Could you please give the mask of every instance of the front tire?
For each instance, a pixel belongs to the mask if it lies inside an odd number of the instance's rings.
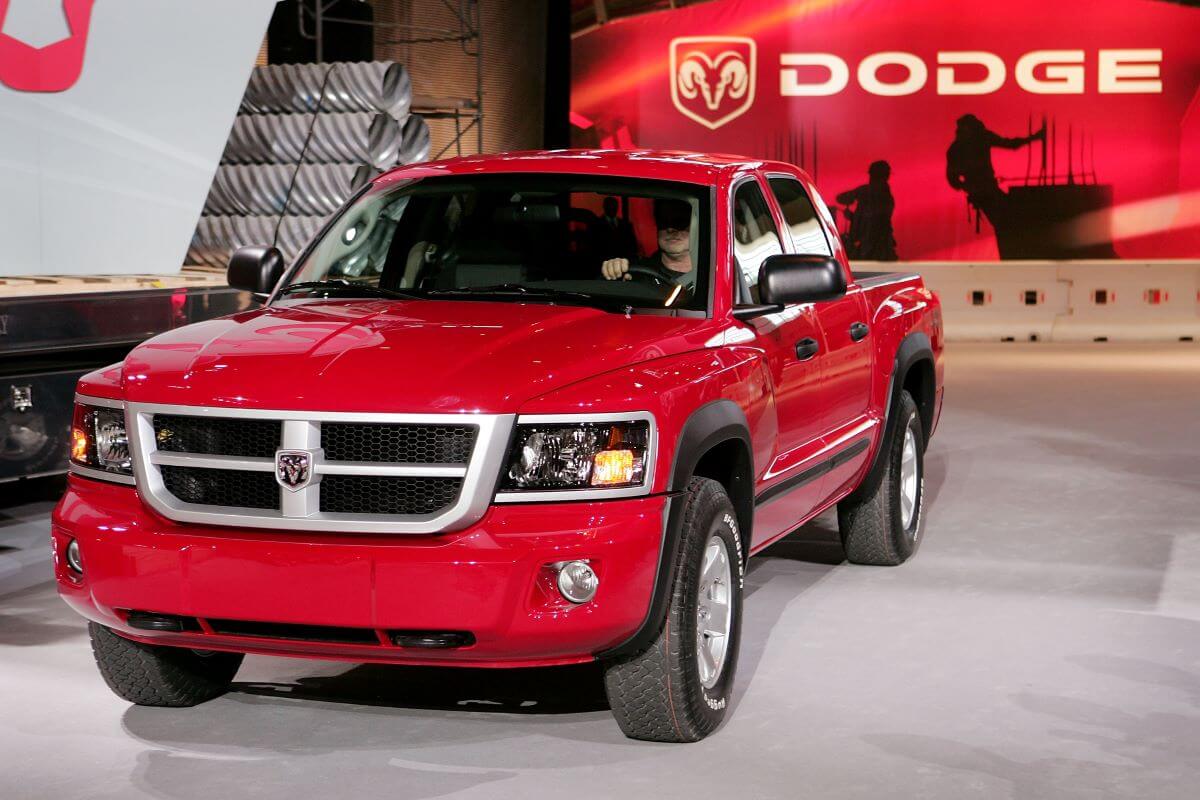
[[[96,663],[106,683],[118,696],[137,705],[168,707],[191,707],[226,693],[243,659],[243,654],[213,652],[201,654],[189,649],[148,645],[123,638],[104,626],[90,622],[88,627]]]
[[[608,663],[604,680],[610,705],[623,732],[630,738],[666,742],[692,742],[704,738],[720,725],[730,701],[740,639],[744,562],[735,510],[723,487],[714,480],[693,477],[685,492],[681,537],[666,618],[656,640],[643,652]]]
[[[901,564],[912,555],[918,545],[923,517],[924,471],[923,467],[924,439],[921,421],[916,403],[907,391],[902,391],[895,409],[897,423],[894,433],[883,445],[886,449],[879,457],[886,460],[881,480],[871,490],[855,494],[838,504],[839,528],[847,560],[855,564],[893,566]]]

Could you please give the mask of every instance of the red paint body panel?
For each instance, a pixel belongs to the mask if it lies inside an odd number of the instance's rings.
[[[854,490],[869,469],[881,439],[897,349],[913,331],[928,335],[935,356],[935,425],[942,399],[941,318],[937,300],[914,275],[855,282],[832,220],[818,202],[819,218],[850,283],[845,299],[742,322],[731,317],[734,293],[731,186],[746,176],[788,173],[816,195],[809,177],[790,165],[694,154],[593,151],[482,156],[396,169],[376,181],[377,185],[436,175],[513,172],[621,175],[706,184],[715,190],[713,310],[709,318],[614,314],[594,309],[526,303],[435,300],[295,300],[171,331],[136,348],[121,365],[84,376],[78,388],[82,394],[140,402],[282,410],[435,413],[541,414],[651,412],[658,428],[657,460],[648,497],[596,502],[496,504],[466,530],[430,535],[315,534],[179,524],[151,512],[134,489],[73,476],[53,519],[57,555],[72,536],[80,540],[87,579],[77,583],[61,563],[56,566],[61,594],[83,615],[139,640],[190,647],[368,661],[506,666],[578,662],[625,640],[641,626],[650,605],[664,532],[667,491],[681,431],[695,410],[718,399],[736,402],[748,422],[756,496],[794,483],[797,476],[863,439],[869,446],[823,476],[756,508],[751,550],[758,551]],[[163,634],[130,629],[122,615],[130,609],[194,617],[357,628],[377,631],[380,644],[352,645],[216,635],[210,632]],[[597,600],[575,607],[540,590],[541,565],[573,558],[591,558],[602,580]],[[392,646],[383,634],[394,629],[470,630],[478,642],[459,650],[415,651]],[[802,364],[794,361],[795,340],[817,337],[828,357]],[[856,343],[847,334],[851,322],[868,322],[870,336]],[[777,222],[781,212],[767,191]]]
[[[705,320],[637,315],[628,318],[591,308],[496,302],[432,300],[386,301],[299,301],[191,325],[161,335],[136,348],[124,361],[124,399],[143,402],[259,408],[374,412],[501,413],[516,411],[524,400],[605,370],[702,347]]]
[[[731,155],[717,155],[678,151],[559,150],[555,151],[524,151],[493,155],[477,155],[395,168],[375,181],[377,186],[384,186],[418,178],[460,175],[514,173],[541,173],[631,177],[712,185],[773,162],[762,162]],[[779,164],[790,171],[794,167]]]
[[[466,530],[435,536],[322,535],[239,530],[176,524],[147,511],[133,488],[72,476],[69,491],[53,514],[55,553],[61,555],[70,536],[79,539],[86,579],[75,582],[60,557],[55,562],[61,595],[81,614],[133,637],[205,649],[223,643],[228,648],[367,660],[478,663],[564,663],[583,660],[631,635],[647,613],[658,557],[665,505],[663,496],[589,503],[494,505],[482,520]],[[258,641],[255,647],[234,637],[150,633],[128,627],[122,615],[130,610],[195,617],[387,630],[467,630],[478,640],[473,647],[446,651]],[[576,558],[590,559],[602,582],[596,598],[586,605],[547,604],[535,590],[535,578],[543,564]]]

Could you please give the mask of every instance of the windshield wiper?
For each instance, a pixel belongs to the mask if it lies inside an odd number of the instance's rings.
[[[518,283],[503,283],[494,285],[425,290],[429,296],[465,295],[486,295],[523,297],[574,302],[578,304],[608,308],[617,307],[624,308],[626,304],[613,301],[609,299],[582,292],[528,286]]]
[[[332,280],[308,281],[291,284],[280,290],[279,297],[298,291],[321,290],[339,292],[353,292],[375,297],[383,297],[397,299],[422,299],[422,294],[400,290],[387,289],[371,284],[353,282],[343,279],[330,279]]]

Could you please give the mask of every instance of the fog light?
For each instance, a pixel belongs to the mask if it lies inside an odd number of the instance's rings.
[[[79,545],[77,540],[73,539],[68,543],[65,552],[66,562],[71,570],[81,575],[83,571]]]
[[[571,561],[560,564],[557,579],[557,584],[560,592],[564,598],[573,603],[580,604],[590,601],[595,595],[599,582],[598,576],[586,561]]]

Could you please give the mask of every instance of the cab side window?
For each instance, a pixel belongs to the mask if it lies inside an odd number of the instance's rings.
[[[761,264],[766,258],[783,252],[781,241],[765,197],[757,180],[747,180],[736,189],[733,200],[734,250],[737,265],[741,278],[738,293],[738,302],[757,302],[757,285]]]
[[[813,204],[801,183],[793,178],[774,177],[769,179],[769,184],[779,204],[796,252],[802,255],[814,255],[831,256],[832,252]]]

